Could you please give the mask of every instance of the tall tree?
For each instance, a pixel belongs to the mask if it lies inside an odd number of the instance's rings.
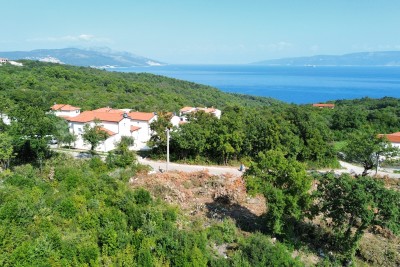
[[[106,140],[109,136],[107,132],[102,129],[100,124],[99,121],[95,121],[95,125],[93,127],[89,124],[85,124],[83,128],[83,132],[82,136],[83,140],[90,144],[91,147],[90,150],[92,153],[95,149],[100,143],[101,142]]]
[[[151,129],[153,133],[148,144],[152,149],[154,152],[158,154],[165,153],[167,144],[167,139],[166,130],[167,128],[172,129],[172,124],[171,122],[172,114],[164,112],[160,112],[159,114],[158,112],[158,118],[150,124],[150,129]]]
[[[349,140],[343,152],[345,153],[345,159],[349,161],[359,163],[363,165],[364,171],[362,172],[362,176],[368,175],[368,171],[378,167],[380,156],[393,156],[397,154],[398,150],[394,148],[388,140],[379,136],[371,131],[370,129],[365,128],[361,130],[353,133],[349,136]]]
[[[374,225],[379,225],[383,227],[387,227],[395,233],[400,233],[400,196],[399,192],[385,188],[382,182],[370,177],[366,177],[362,179],[354,178],[347,174],[343,174],[339,177],[332,173],[328,173],[319,177],[318,190],[315,191],[316,203],[313,208],[313,212],[314,216],[323,215],[323,219],[327,221],[331,221],[332,228],[340,244],[339,249],[350,259],[354,256],[361,238],[368,227]]]
[[[13,151],[12,138],[6,133],[4,133],[0,132],[0,165],[3,170],[8,168],[8,167],[13,156]]]
[[[23,106],[15,106],[10,113],[11,120],[12,120],[9,132],[11,136],[13,136],[13,140],[16,152],[18,155],[18,159],[23,162],[29,162],[36,161],[41,166],[44,159],[51,155],[48,144],[49,135],[50,136],[54,134],[56,117],[51,114],[47,114],[39,108],[31,106],[25,105]]]
[[[289,219],[301,219],[311,202],[310,191],[312,178],[306,173],[304,165],[292,159],[286,159],[283,152],[271,150],[265,153],[260,152],[256,160],[245,173],[245,180],[250,193],[262,193],[265,197],[267,202],[268,210],[266,215],[268,228],[275,234],[281,234],[287,225]]]

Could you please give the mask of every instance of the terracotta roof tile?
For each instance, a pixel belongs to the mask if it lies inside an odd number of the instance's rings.
[[[194,107],[184,106],[186,107],[184,107],[181,109],[179,110],[182,112],[188,112],[194,109]]]
[[[130,131],[133,132],[138,130],[142,128],[140,127],[134,126],[130,126]]]
[[[55,104],[50,108],[53,110],[58,110],[66,104]]]
[[[116,113],[95,112],[93,111],[85,111],[75,117],[72,117],[67,119],[68,121],[77,122],[88,122],[93,121],[97,119],[101,121],[116,122],[120,122],[123,118],[122,114]]]
[[[98,129],[105,132],[110,136],[112,136],[116,134],[116,133],[103,127],[101,127]]]
[[[131,112],[127,114],[132,120],[147,121],[151,120],[155,115],[154,113],[138,112]]]
[[[390,142],[395,143],[400,143],[400,132],[395,132],[397,133],[387,134],[379,134],[378,137],[383,138],[381,137],[386,137]]]
[[[80,110],[80,108],[79,107],[75,107],[71,105],[67,104],[56,104],[52,106],[51,109],[55,111],[57,110],[64,111],[71,111]]]

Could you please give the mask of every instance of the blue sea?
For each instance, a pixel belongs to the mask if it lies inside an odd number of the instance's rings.
[[[169,65],[165,66],[121,68],[108,69],[112,71],[133,72],[146,72],[216,87],[222,91],[252,95],[270,97],[290,103],[302,104],[322,102],[330,100],[362,98],[362,97],[379,98],[386,96],[396,97],[400,98],[400,67],[317,67],[269,66],[243,65]]]

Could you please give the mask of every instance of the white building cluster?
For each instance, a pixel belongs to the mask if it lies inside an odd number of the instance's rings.
[[[134,138],[134,144],[130,149],[137,150],[147,149],[147,143],[151,136],[150,124],[157,119],[157,115],[153,113],[137,112],[132,112],[126,109],[114,109],[107,107],[94,110],[81,112],[80,108],[69,105],[59,104],[55,104],[51,108],[55,115],[63,118],[68,121],[70,132],[74,134],[77,138],[73,146],[78,149],[90,149],[89,145],[85,143],[82,137],[84,124],[88,124],[93,127],[97,120],[102,128],[109,136],[106,140],[99,145],[95,150],[107,152],[114,149],[117,142],[120,142],[122,136],[128,136]]]
[[[133,150],[144,150],[149,149],[147,143],[153,133],[150,128],[150,124],[157,119],[157,114],[144,112],[131,111],[128,109],[115,109],[107,107],[101,108],[94,110],[81,112],[81,109],[67,104],[54,104],[51,108],[52,112],[57,116],[64,118],[68,123],[70,132],[78,138],[73,145],[75,149],[90,149],[89,144],[85,143],[82,137],[83,133],[84,125],[89,124],[92,128],[97,121],[103,130],[110,136],[95,149],[98,151],[102,151],[106,152],[115,149],[117,143],[121,140],[122,136],[132,137],[134,141],[134,145],[130,148]],[[199,108],[185,107],[180,110],[180,116],[173,116],[171,122],[174,126],[179,127],[179,125],[186,122],[185,115],[192,112],[203,111],[212,114],[218,118],[221,116],[221,111],[213,108]]]

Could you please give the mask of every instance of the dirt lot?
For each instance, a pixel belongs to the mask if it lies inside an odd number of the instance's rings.
[[[153,196],[164,200],[169,203],[178,205],[184,213],[193,216],[204,216],[210,219],[221,219],[225,217],[230,217],[236,220],[237,225],[244,230],[252,230],[258,228],[258,217],[266,211],[265,200],[263,196],[258,196],[252,197],[247,195],[245,185],[242,177],[235,176],[231,174],[216,175],[212,175],[207,171],[189,172],[175,172],[148,174],[140,174],[130,180],[130,184],[134,187],[142,187],[150,191]]]

